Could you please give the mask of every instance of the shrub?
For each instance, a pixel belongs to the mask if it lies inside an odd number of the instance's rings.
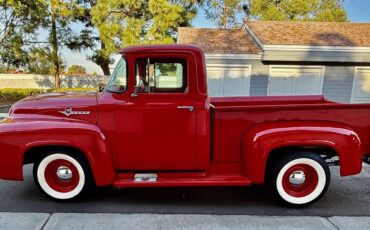
[[[10,102],[14,102],[20,100],[29,96],[47,93],[50,92],[74,92],[93,91],[97,91],[97,89],[95,88],[70,88],[50,89],[46,89],[48,90],[42,89],[28,89],[30,88],[25,89],[7,88],[3,88],[5,89],[0,89],[0,101]]]
[[[48,92],[77,92],[96,91],[99,89],[97,88],[60,88],[56,89],[52,89],[46,91]]]
[[[73,65],[69,67],[66,73],[66,75],[77,75],[86,74],[86,68],[82,66],[78,65]]]
[[[39,94],[45,93],[46,91],[42,89],[18,89],[10,88],[6,88],[4,89],[0,89],[0,101],[8,101],[12,102],[13,101],[17,101],[29,96]]]

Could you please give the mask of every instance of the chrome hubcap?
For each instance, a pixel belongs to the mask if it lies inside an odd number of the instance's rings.
[[[59,166],[56,173],[58,178],[58,179],[63,180],[70,180],[72,177],[72,172],[68,167],[64,166],[60,166],[60,168]]]
[[[305,181],[305,173],[302,171],[294,171],[289,177],[289,181],[292,185],[297,186],[302,185]]]

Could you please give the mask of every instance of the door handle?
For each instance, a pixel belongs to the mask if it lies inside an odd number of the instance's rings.
[[[177,109],[186,109],[190,111],[190,112],[194,111],[194,107],[192,106],[177,106]]]

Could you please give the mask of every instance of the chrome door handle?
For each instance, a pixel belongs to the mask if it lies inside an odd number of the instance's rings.
[[[194,111],[194,107],[192,106],[177,106],[177,109],[186,109],[190,111],[190,112]]]

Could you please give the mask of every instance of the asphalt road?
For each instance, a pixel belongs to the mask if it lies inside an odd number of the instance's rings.
[[[215,214],[220,215],[233,214],[242,215],[315,216],[370,216],[370,167],[366,166],[360,175],[342,178],[338,176],[338,167],[332,167],[332,180],[331,185],[325,197],[318,202],[308,207],[300,209],[295,209],[282,207],[262,186],[240,187],[174,188],[132,188],[119,190],[108,187],[98,189],[92,194],[77,201],[64,203],[51,200],[38,191],[33,182],[32,173],[32,167],[29,165],[24,167],[25,177],[25,182],[0,181],[0,212],[31,212],[62,213],[66,212],[91,213],[143,213],[166,214]]]

